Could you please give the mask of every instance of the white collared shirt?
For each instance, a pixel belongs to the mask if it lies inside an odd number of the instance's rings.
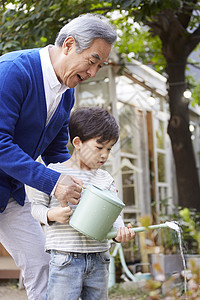
[[[49,52],[49,48],[53,46],[51,45],[47,45],[47,46],[39,50],[41,61],[42,69],[44,84],[45,96],[46,100],[47,114],[46,127],[57,108],[60,102],[63,93],[68,89],[70,89],[65,85],[60,83],[56,75],[51,62]]]
[[[41,61],[42,69],[44,85],[45,94],[46,102],[47,112],[46,127],[57,108],[60,102],[63,93],[68,89],[70,89],[65,85],[60,83],[56,75],[51,62],[49,52],[49,48],[53,46],[51,45],[47,45],[47,46],[39,50]],[[54,194],[59,178],[51,193],[51,195]]]

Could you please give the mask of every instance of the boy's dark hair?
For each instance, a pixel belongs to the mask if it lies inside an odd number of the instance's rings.
[[[119,137],[119,127],[116,122],[115,118],[106,110],[102,108],[98,107],[80,107],[82,108],[75,109],[72,113],[69,122],[69,129],[70,139],[71,143],[76,136],[78,136],[82,142],[95,138],[100,137],[96,142],[100,143],[109,141],[114,140],[116,144]]]

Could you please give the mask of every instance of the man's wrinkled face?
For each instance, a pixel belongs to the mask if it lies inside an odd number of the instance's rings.
[[[74,88],[78,83],[95,76],[99,69],[103,67],[107,62],[112,46],[103,39],[95,39],[89,48],[80,53],[76,53],[76,43],[73,37],[68,37],[65,41],[63,45],[62,57],[60,60],[60,65],[58,70],[57,75],[60,81],[70,88]]]

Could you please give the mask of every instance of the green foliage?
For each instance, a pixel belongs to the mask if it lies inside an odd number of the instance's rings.
[[[195,211],[191,211],[187,208],[184,208],[179,211],[179,213],[184,222],[184,226],[186,226],[185,231],[192,239],[196,241],[198,249],[197,248],[197,253],[200,253],[200,213],[198,213]]]
[[[184,208],[178,207],[173,214],[166,216],[162,215],[161,220],[162,222],[169,221],[177,221],[181,228],[182,234],[182,239],[184,248],[184,252],[188,254],[200,254],[200,213],[193,209]],[[179,245],[176,233],[172,230],[168,228],[164,229],[163,228],[162,242],[163,248],[164,246],[165,251],[169,251],[175,246],[177,250]]]
[[[162,54],[162,45],[160,40],[158,36],[152,37],[150,32],[146,26],[141,26],[135,23],[131,17],[126,12],[122,12],[120,17],[112,22],[118,30],[118,34],[119,38],[115,46],[117,48],[118,52],[122,54],[122,57],[126,57],[126,58],[130,63],[132,58],[140,61],[145,64],[152,66],[159,72],[163,72],[165,65],[165,60]]]
[[[200,78],[197,84],[194,88],[192,92],[192,96],[193,102],[192,100],[192,105],[196,105],[194,104],[200,105]]]
[[[141,22],[145,23],[147,19],[154,17],[158,13],[167,9],[173,10],[174,12],[178,12],[182,4],[187,1],[171,0],[164,0],[166,1],[160,0],[108,0],[107,2],[111,4],[114,9],[118,9],[122,12],[123,10],[128,12],[130,16],[134,16],[134,20],[137,22]],[[100,1],[103,2],[105,1]]]
[[[145,64],[152,66],[157,71],[163,73],[164,70],[166,65],[165,59],[163,55],[162,56],[162,51],[161,49],[162,47],[160,39],[156,35],[153,40],[149,32],[145,32],[144,37],[143,36],[142,29],[138,35],[138,41],[140,41],[140,49],[136,50],[136,59],[140,60],[141,61]]]
[[[137,59],[145,64],[153,66],[158,72],[163,72],[166,64],[164,56],[162,54],[162,43],[158,36],[152,37],[152,33],[147,26],[144,26],[148,20],[150,20],[160,12],[166,9],[170,9],[177,13],[180,8],[180,0],[147,0],[109,0],[105,1],[89,0],[39,0],[9,0],[7,1],[1,1],[0,6],[1,17],[0,20],[0,54],[10,51],[27,48],[40,47],[50,43],[54,43],[57,34],[61,27],[70,20],[83,13],[90,12],[105,14],[112,19],[118,31],[119,38],[116,44],[116,48],[122,56],[127,58],[129,62],[133,58]],[[191,28],[196,27],[196,17],[194,16],[191,22]],[[198,103],[196,93],[194,92],[195,103]],[[117,11],[117,17],[115,17]]]
[[[73,0],[53,0],[49,1],[45,0],[20,0],[22,1],[15,0],[10,1],[4,1],[0,3],[0,15],[2,16],[0,19],[0,54],[14,50],[36,47],[41,47],[50,43],[54,43],[57,34],[61,27],[65,25],[70,20],[76,17],[80,14],[94,9],[98,12],[99,5],[97,0],[95,7],[94,1],[89,0],[85,1]]]
[[[3,9],[1,6],[2,17],[0,25],[1,25],[1,41],[0,48],[1,54],[8,51],[34,47],[40,47],[48,43],[54,43],[55,35],[62,22],[62,17],[60,13],[61,8],[61,4],[59,2],[53,1],[48,2],[43,0],[39,1],[28,1],[25,0],[21,1],[12,1],[13,6],[7,10],[5,5]],[[58,20],[56,25],[55,23],[55,19]],[[66,19],[68,19],[69,15],[66,15]],[[11,1],[6,1],[10,3]]]
[[[136,286],[131,285],[126,287],[127,286],[119,285],[121,284],[117,284],[115,285],[109,289],[109,299],[136,299],[141,300],[146,299],[146,292],[142,289],[138,289],[138,287]],[[121,294],[123,297],[124,298],[118,298]],[[133,297],[135,298],[132,298]]]

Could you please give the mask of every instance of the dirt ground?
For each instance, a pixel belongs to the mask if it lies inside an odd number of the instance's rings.
[[[15,286],[9,285],[5,285],[7,286],[0,286],[0,300],[28,300],[25,290],[20,290]],[[115,297],[109,297],[109,300],[133,300],[134,298],[129,296],[123,297],[125,296],[119,296]]]
[[[17,282],[13,281],[10,282],[0,282],[0,300],[28,300],[26,293],[25,289],[19,290],[17,286]],[[109,300],[131,300],[134,298],[130,297],[119,296],[117,297],[109,297]]]
[[[26,300],[28,299],[26,293],[25,289],[19,290],[16,284],[14,283],[0,283],[0,299],[3,300]]]

